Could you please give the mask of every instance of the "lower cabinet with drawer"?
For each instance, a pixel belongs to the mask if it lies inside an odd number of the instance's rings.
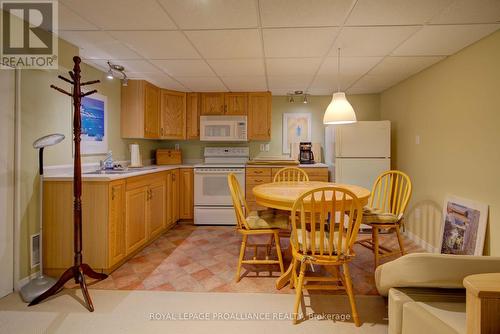
[[[253,191],[254,187],[260,184],[272,182],[275,175],[282,167],[277,167],[268,166],[264,167],[246,167],[246,174],[245,197],[250,211],[263,210],[267,208],[257,205]],[[319,181],[328,182],[329,180],[327,167],[307,167],[302,169],[308,174],[310,181]]]
[[[175,224],[179,218],[178,209],[178,175],[180,170],[176,169],[116,180],[83,181],[82,190],[82,218],[83,260],[97,271],[108,273],[114,270]],[[73,181],[59,181],[45,180],[44,185],[43,224],[44,233],[43,250],[44,272],[49,275],[57,277],[73,263]]]

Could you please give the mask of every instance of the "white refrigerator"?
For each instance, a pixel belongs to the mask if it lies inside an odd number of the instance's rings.
[[[346,125],[328,126],[325,130],[325,161],[329,166],[331,174],[329,175],[334,176],[333,182],[340,183],[355,184],[371,190],[373,184],[379,174],[391,169],[391,126],[390,121],[362,121],[355,123]]]

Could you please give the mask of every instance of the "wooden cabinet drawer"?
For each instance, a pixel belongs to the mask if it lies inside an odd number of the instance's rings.
[[[254,186],[261,184],[268,183],[272,182],[272,177],[270,176],[247,176],[246,180],[246,184],[253,187]]]
[[[248,168],[247,166],[246,171],[247,178],[249,176],[271,176],[271,168],[252,167]]]

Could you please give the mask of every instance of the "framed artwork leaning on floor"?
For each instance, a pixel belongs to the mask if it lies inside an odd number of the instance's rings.
[[[444,221],[441,230],[441,243],[439,248],[441,253],[445,254],[468,255],[482,255],[483,251],[486,228],[488,212],[488,205],[459,197],[448,195],[445,199],[443,210]]]

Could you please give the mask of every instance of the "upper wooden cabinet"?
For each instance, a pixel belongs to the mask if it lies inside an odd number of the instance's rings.
[[[225,115],[247,115],[248,101],[248,97],[247,93],[225,93]]]
[[[161,92],[161,120],[160,135],[162,139],[186,139],[186,93],[173,91],[162,89]]]
[[[142,80],[129,80],[127,87],[122,85],[121,98],[121,134],[122,138],[151,138],[155,139],[160,137],[160,89],[146,81]]]
[[[248,93],[201,93],[201,115],[247,115],[248,103]]]
[[[201,93],[201,115],[224,115],[224,93]]]
[[[271,124],[272,102],[272,97],[270,92],[256,92],[252,93],[248,93],[248,140],[258,140],[267,141],[271,140]]]
[[[186,139],[199,139],[199,127],[200,105],[200,93],[187,93],[186,98]]]
[[[143,80],[129,80],[128,85],[122,87],[121,118],[121,138],[170,139],[174,140],[199,139],[200,132],[199,123],[200,115],[248,115],[248,140],[254,140],[267,141],[271,140],[271,119],[272,105],[270,92],[256,92],[248,93],[244,92],[230,93],[217,92],[205,93],[186,93],[161,89]]]

